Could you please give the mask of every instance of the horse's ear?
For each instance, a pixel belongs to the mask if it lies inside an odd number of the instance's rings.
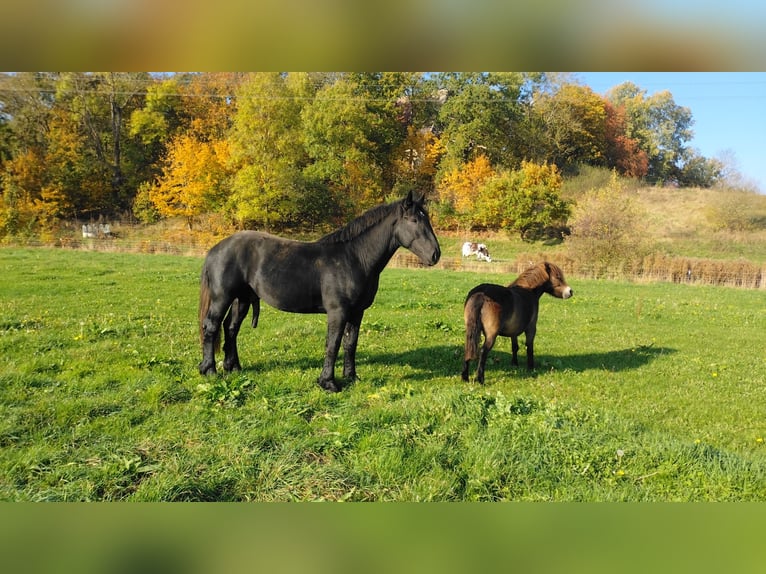
[[[403,205],[405,209],[409,209],[412,206],[413,202],[413,193],[411,189],[403,201]]]

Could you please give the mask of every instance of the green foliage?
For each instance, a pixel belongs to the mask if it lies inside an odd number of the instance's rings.
[[[679,181],[683,164],[689,152],[686,144],[692,139],[693,133],[691,127],[693,123],[692,113],[689,108],[677,105],[669,91],[662,91],[649,96],[642,90],[630,82],[611,88],[606,97],[615,105],[625,109],[626,117],[626,136],[637,141],[639,148],[646,152],[649,163],[648,179],[656,182]]]
[[[199,352],[195,316],[200,258],[41,250],[2,249],[0,263],[6,271],[0,278],[0,346],[5,358],[0,370],[0,499],[36,501],[130,500],[137,501],[215,500],[486,501],[766,501],[766,428],[762,417],[760,335],[763,331],[762,295],[759,291],[666,284],[631,284],[570,279],[576,294],[570,301],[542,299],[536,344],[539,366],[535,372],[510,368],[510,342],[501,338],[488,365],[486,387],[459,381],[462,346],[462,303],[466,292],[480,281],[507,283],[510,277],[488,273],[388,269],[382,274],[379,296],[364,318],[357,357],[360,379],[338,394],[327,394],[314,384],[321,365],[325,326],[324,316],[288,314],[263,306],[259,326],[239,334],[243,372],[207,379],[196,373]],[[712,324],[716,326],[716,351],[698,343],[708,338]]]
[[[519,234],[523,238],[530,240],[541,239],[546,228],[565,226],[571,207],[560,195],[562,179],[555,165],[539,165],[524,161],[520,169],[500,174],[486,183],[479,196],[476,213],[479,220],[489,227],[495,227]]]
[[[235,168],[232,194],[229,203],[235,218],[244,226],[251,222],[270,228],[296,220],[300,207],[300,197],[302,186],[301,170],[303,166],[304,156],[300,133],[300,121],[301,101],[295,97],[284,76],[276,73],[260,73],[254,75],[240,87],[237,96],[239,104],[231,135],[232,143],[232,158]]]
[[[567,178],[584,166],[607,167],[629,177],[705,187],[736,179],[719,160],[706,159],[687,147],[693,123],[690,109],[676,105],[669,91],[650,95],[631,84],[617,86],[604,98],[565,74],[533,73],[172,73],[0,73],[0,191],[4,196],[3,234],[52,232],[72,219],[116,218],[135,207],[135,217],[149,221],[156,215],[147,211],[146,189],[155,189],[153,207],[161,217],[217,215],[236,222],[239,227],[258,226],[273,229],[334,225],[411,188],[438,200],[432,210],[447,226],[504,228],[525,233],[560,217],[562,208],[552,197],[507,201],[502,197],[509,184],[496,182],[478,216],[465,206],[466,186],[454,180],[471,171],[482,157],[488,163],[486,171],[503,174],[521,169],[525,160],[538,165],[554,165]],[[208,148],[228,149],[226,165],[208,166],[180,148],[180,143],[193,141],[202,157]],[[443,189],[462,187],[441,197]]]

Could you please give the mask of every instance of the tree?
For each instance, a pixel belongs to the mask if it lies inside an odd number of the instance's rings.
[[[170,146],[162,176],[157,181],[149,190],[149,199],[160,214],[165,217],[183,216],[187,224],[191,230],[195,217],[214,210],[221,205],[227,185],[229,157],[227,141],[207,142],[200,141],[188,135],[184,134],[177,137]]]
[[[607,167],[616,169],[621,174],[628,177],[641,178],[647,175],[649,163],[647,153],[640,148],[637,140],[631,138],[626,135],[626,116],[624,107],[617,107],[606,100],[605,105],[606,116],[605,131],[606,146],[605,155]]]
[[[443,177],[437,188],[439,204],[435,219],[441,225],[462,225],[470,226],[474,224],[474,212],[478,199],[480,190],[487,180],[496,175],[487,157],[482,154],[460,167],[454,169]]]
[[[395,181],[406,188],[419,190],[422,194],[432,192],[434,185],[433,180],[438,168],[439,162],[444,153],[444,148],[440,139],[432,130],[425,128],[417,129],[415,125],[410,125],[407,130],[407,137],[392,156]]]
[[[303,139],[309,162],[304,171],[307,181],[318,188],[324,188],[332,204],[336,205],[341,219],[379,203],[385,199],[387,191],[384,178],[385,166],[380,163],[380,144],[374,132],[382,120],[379,114],[369,109],[367,99],[361,95],[351,78],[342,77],[320,89],[312,100],[301,112]]]
[[[493,166],[514,166],[521,158],[513,154],[511,149],[512,135],[522,116],[522,108],[519,100],[524,79],[523,74],[458,73],[436,74],[436,87],[444,93],[444,103],[440,106],[436,128],[446,150],[440,166],[440,174],[449,173],[481,155],[485,155]]]
[[[598,274],[624,266],[643,257],[644,244],[642,226],[646,217],[638,205],[626,192],[624,186],[613,172],[611,181],[604,187],[590,191],[578,200],[571,221],[571,235],[567,242],[570,253],[585,266]]]
[[[540,92],[533,103],[533,112],[544,127],[542,131],[544,138],[540,145],[544,155],[543,160],[556,165],[566,172],[574,171],[578,164],[605,165],[607,148],[606,131],[607,112],[604,100],[587,87],[566,82],[553,92]]]
[[[130,140],[125,125],[133,110],[143,105],[143,95],[151,78],[145,73],[67,73],[62,75],[56,86],[56,106],[67,111],[83,137],[83,143],[88,149],[89,161],[95,161],[99,164],[97,172],[103,174],[108,178],[111,191],[110,199],[103,209],[113,212],[129,206],[135,193],[138,182],[134,174],[144,163],[144,147],[137,142]],[[126,166],[125,156],[132,158]]]
[[[554,164],[538,164],[530,162],[523,162],[520,169],[501,173],[489,179],[482,187],[475,205],[476,219],[485,226],[517,233],[526,240],[533,240],[542,238],[545,232],[553,228],[560,229],[565,225],[570,212],[570,205],[559,196],[563,178]]]
[[[301,174],[306,156],[301,139],[301,100],[296,98],[284,75],[277,73],[258,73],[252,75],[241,85],[236,94],[237,108],[230,136],[232,161],[235,173],[230,204],[232,212],[242,227],[249,222],[256,222],[267,228],[286,224],[300,219],[303,185]]]
[[[671,93],[665,90],[648,97],[645,92],[629,81],[610,90],[607,94],[607,98],[614,106],[624,108],[626,116],[626,136],[637,141],[639,146],[647,155],[649,163],[647,177],[656,182],[671,180],[678,180],[687,153],[686,144],[694,136],[691,128],[693,121],[691,112],[688,108],[676,105]]]

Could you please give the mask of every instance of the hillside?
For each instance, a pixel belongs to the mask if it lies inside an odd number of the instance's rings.
[[[766,196],[729,190],[638,187],[628,192],[642,218],[640,226],[646,256],[643,261],[628,263],[607,276],[625,278],[648,277],[661,279],[666,275],[672,278],[692,267],[717,275],[748,274],[752,277],[743,282],[761,286],[760,275],[766,264]],[[42,238],[42,244],[76,249],[179,254],[201,256],[216,242],[234,231],[219,214],[201,218],[190,231],[182,219],[169,219],[153,225],[139,225],[116,222],[112,224],[113,236],[106,238],[83,238],[79,223],[72,223]],[[500,232],[454,231],[437,230],[443,253],[440,267],[467,270],[484,269],[505,273],[516,273],[529,262],[545,257],[567,266],[570,273],[582,276],[594,276],[584,268],[570,242],[524,242],[518,236]],[[484,242],[488,245],[493,261],[489,264],[461,257],[461,244],[467,240]],[[313,232],[281,231],[281,235],[307,240],[317,236],[322,232],[318,229]],[[416,265],[407,253],[402,250],[391,264],[400,266]]]
[[[746,259],[756,263],[766,263],[766,195],[711,189],[667,189],[647,187],[637,190],[636,196],[646,214],[647,233],[656,244],[657,249],[672,255],[721,259]]]

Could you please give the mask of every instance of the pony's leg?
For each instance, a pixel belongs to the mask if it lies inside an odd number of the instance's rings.
[[[340,389],[335,381],[334,374],[334,369],[347,321],[346,314],[342,312],[337,312],[333,313],[327,312],[328,321],[325,358],[324,365],[319,377],[317,384],[324,389],[333,392],[338,392]]]
[[[241,370],[237,346],[237,337],[240,327],[248,312],[250,306],[250,302],[249,298],[239,298],[234,300],[223,322],[224,332],[224,359],[223,364],[224,370],[228,372]]]
[[[485,333],[485,340],[480,353],[476,377],[478,382],[482,384],[484,383],[484,374],[487,357],[494,345],[498,333]]]
[[[518,365],[518,357],[519,345],[517,336],[511,336],[512,342],[512,358],[511,365],[517,367]]]
[[[202,343],[203,358],[198,368],[200,373],[204,375],[211,375],[216,373],[215,352],[220,340],[220,330],[224,315],[231,304],[231,300],[227,299],[211,303],[202,325],[203,334]]]
[[[465,359],[464,362],[463,370],[461,374],[461,377],[463,381],[468,382],[469,380],[469,373],[470,359]]]
[[[354,380],[357,378],[355,366],[355,357],[361,321],[363,317],[364,311],[353,314],[346,324],[343,340],[344,358],[344,362],[343,377],[349,380]]]
[[[527,370],[534,370],[534,340],[535,334],[533,330],[530,334],[529,330],[526,335],[526,343],[527,365]]]

